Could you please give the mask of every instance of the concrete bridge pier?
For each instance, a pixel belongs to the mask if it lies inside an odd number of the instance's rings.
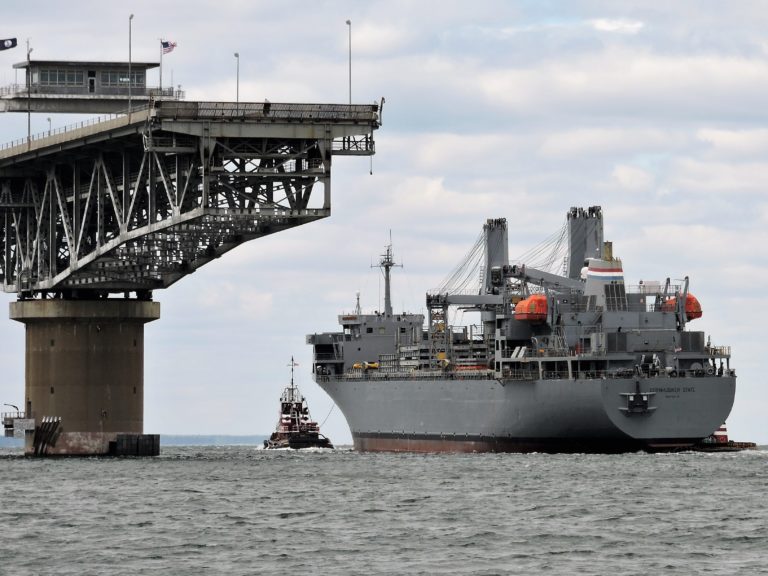
[[[25,381],[25,413],[35,419],[37,427],[37,443],[33,432],[26,432],[25,453],[55,455],[93,455],[138,453],[124,450],[125,444],[134,448],[143,441],[143,394],[144,324],[160,318],[160,304],[156,302],[124,299],[82,300],[51,299],[19,301],[10,303],[10,318],[26,325]],[[40,427],[46,417],[60,418],[60,423],[53,428]]]

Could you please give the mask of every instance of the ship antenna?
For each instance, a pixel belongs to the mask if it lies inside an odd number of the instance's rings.
[[[402,267],[402,264],[395,264],[394,259],[392,246],[391,231],[390,229],[390,241],[386,248],[386,252],[382,254],[378,265],[372,265],[372,267],[377,267],[382,269],[385,281],[385,302],[384,308],[385,316],[390,317],[392,316],[391,296],[391,287],[390,272],[392,267]]]
[[[291,363],[289,365],[291,368],[291,382],[290,386],[293,392],[294,389],[295,391],[294,376],[294,367],[299,365],[294,361],[294,357],[292,355],[291,359]]]

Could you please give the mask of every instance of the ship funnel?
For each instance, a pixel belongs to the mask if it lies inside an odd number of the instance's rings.
[[[589,309],[602,308],[606,310],[627,310],[627,301],[624,283],[624,274],[621,259],[611,257],[610,243],[606,243],[609,257],[599,258],[587,258],[586,279],[584,293],[587,299]]]
[[[612,261],[613,259],[612,246],[612,242],[608,241],[603,243],[603,254],[602,259],[608,261]]]

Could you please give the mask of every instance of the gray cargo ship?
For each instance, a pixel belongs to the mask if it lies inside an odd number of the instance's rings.
[[[342,331],[307,335],[314,354],[313,371],[316,382],[332,397],[347,419],[356,449],[366,451],[401,451],[618,452],[640,450],[681,450],[712,434],[728,418],[734,399],[736,375],[730,364],[730,347],[713,345],[704,332],[688,330],[688,324],[702,315],[700,303],[689,291],[688,277],[681,285],[657,281],[642,281],[636,286],[625,285],[621,260],[613,256],[611,243],[603,241],[603,219],[601,207],[570,208],[563,231],[567,254],[560,274],[509,261],[506,219],[488,220],[473,253],[481,258],[479,290],[441,290],[427,295],[427,319],[421,314],[392,313],[390,286],[391,271],[395,264],[390,244],[380,262],[385,282],[384,312],[363,314],[358,303],[355,312],[338,316]],[[450,326],[448,320],[452,309],[478,313],[478,325]]]

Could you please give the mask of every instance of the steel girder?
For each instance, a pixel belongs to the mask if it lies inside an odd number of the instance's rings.
[[[271,105],[264,115],[265,104],[236,104],[187,102],[179,103],[159,102],[151,109],[103,132],[91,127],[87,133],[31,147],[0,160],[0,269],[4,291],[23,294],[54,293],[70,296],[133,292],[142,293],[168,286],[243,242],[329,216],[332,156],[338,154],[373,155],[373,130],[379,126],[377,106]]]

